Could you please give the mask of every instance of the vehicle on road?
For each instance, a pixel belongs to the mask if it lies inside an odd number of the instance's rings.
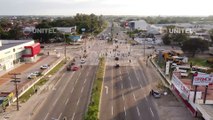
[[[67,71],[71,71],[72,65],[71,64],[67,66]]]
[[[118,61],[119,59],[119,57],[115,57],[115,60]]]
[[[114,67],[117,68],[121,67],[120,66],[119,63],[116,63]]]
[[[73,61],[70,65],[72,66],[76,64],[74,63]]]
[[[83,58],[80,62],[82,64],[84,64],[86,62]]]
[[[76,71],[80,68],[77,66],[72,66],[71,70],[74,71]]]
[[[40,66],[40,69],[45,69],[49,68],[49,65],[47,64],[43,64],[45,65]]]
[[[152,45],[150,46],[148,46],[147,49],[154,49],[156,48]]]
[[[152,90],[150,91],[150,95],[151,95],[155,98],[160,98],[161,97],[161,93],[156,90]]]

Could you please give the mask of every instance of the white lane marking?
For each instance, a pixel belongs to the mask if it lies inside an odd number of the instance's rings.
[[[130,83],[131,89],[133,89],[132,84],[130,79]]]
[[[44,119],[45,120],[46,120],[49,114],[48,112]]]
[[[112,116],[114,114],[113,107],[112,105]]]
[[[68,98],[65,103],[66,106],[69,100],[69,98]]]
[[[122,99],[125,100],[124,95],[122,92]]]
[[[58,120],[60,120],[60,119],[62,115],[62,114],[61,112],[58,118]]]
[[[85,79],[83,84],[85,84],[87,80],[88,79]]]
[[[124,105],[124,109],[125,115],[126,117],[126,109]]]
[[[150,107],[150,111],[153,117],[154,117],[154,114],[151,108]]]
[[[137,100],[134,93],[133,94],[134,100],[137,101]]]
[[[140,84],[141,89],[142,89],[142,85]]]
[[[138,107],[136,107],[138,116],[140,116],[140,112]]]
[[[71,95],[72,94],[74,90],[74,86],[71,91]]]
[[[80,97],[77,102],[77,107],[80,101]]]
[[[147,96],[146,98],[145,96],[145,100],[148,102]]]
[[[84,85],[81,90],[81,94],[82,93],[84,89]]]
[[[108,86],[105,86],[106,92],[107,95],[108,93]]]
[[[74,111],[72,118],[72,120],[74,120],[75,116],[75,112]]]
[[[123,89],[123,84],[121,84],[121,89]]]
[[[56,83],[54,87],[56,87],[61,80],[65,74],[64,72],[61,77]],[[71,77],[73,75],[72,73]]]

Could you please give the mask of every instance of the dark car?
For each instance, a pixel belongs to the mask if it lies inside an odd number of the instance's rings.
[[[114,67],[117,68],[121,67],[120,66],[119,63],[116,63]]]
[[[150,46],[148,46],[147,49],[154,49],[156,48],[152,45]]]
[[[115,60],[118,61],[119,59],[119,57],[115,57]]]
[[[151,95],[156,98],[160,98],[161,97],[161,93],[155,90],[151,90],[150,92],[150,96]]]
[[[70,65],[72,66],[76,64],[74,63],[73,61]]]
[[[71,69],[72,65],[68,65],[67,67],[67,71],[71,71]]]

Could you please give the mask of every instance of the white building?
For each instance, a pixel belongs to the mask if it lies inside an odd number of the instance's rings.
[[[55,30],[56,28],[59,32],[64,33],[75,33],[77,28],[75,27],[77,26],[72,26],[74,27],[55,27]]]
[[[137,21],[130,21],[129,23],[129,27],[133,30],[137,29],[138,30],[145,30],[146,31],[148,26],[150,26],[145,22],[147,21],[141,20]]]
[[[22,61],[32,61],[36,60],[37,55],[40,51],[40,43],[35,43],[34,40],[0,40],[0,72],[4,70],[10,69],[10,68],[14,67],[14,65],[21,62]]]

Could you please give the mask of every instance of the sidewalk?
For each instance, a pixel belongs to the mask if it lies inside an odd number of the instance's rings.
[[[0,77],[0,85],[1,87],[5,85],[10,82],[12,76],[7,73],[21,73],[25,71],[31,67],[32,66],[36,64],[42,60],[43,59],[47,57],[45,56],[40,58],[39,59],[39,60],[33,63],[27,63],[21,64],[17,66],[13,69],[8,71],[3,72],[5,73],[2,72],[2,75]],[[5,91],[8,92],[13,92],[11,91]]]
[[[169,90],[167,90],[168,94],[166,96],[162,95],[160,99],[156,99],[152,97],[152,101],[156,104],[154,104],[158,111],[158,112],[160,119],[161,120],[198,120],[198,118],[194,118],[186,108],[182,102],[180,102],[174,94]],[[160,82],[158,81],[164,81],[156,70],[156,69],[151,62],[150,63],[149,61],[147,66],[144,61],[140,59],[140,61],[139,61],[147,77],[150,82],[154,83],[156,83],[152,85],[156,85]],[[154,89],[158,87],[157,86],[153,86]],[[166,84],[166,82],[163,83]]]
[[[36,94],[35,94],[28,100],[24,103],[20,103],[20,110],[18,111],[16,111],[16,102],[12,103],[12,105],[7,107],[6,112],[2,114],[0,114],[0,120],[31,120],[31,119],[36,112],[37,112],[44,102],[48,95],[49,94],[50,94],[52,90],[44,89],[39,89]],[[54,85],[57,80],[54,80],[56,75],[60,74],[62,70],[67,66],[65,64],[55,75],[51,76],[51,77],[45,85]],[[54,62],[58,62],[62,59],[60,59]]]

